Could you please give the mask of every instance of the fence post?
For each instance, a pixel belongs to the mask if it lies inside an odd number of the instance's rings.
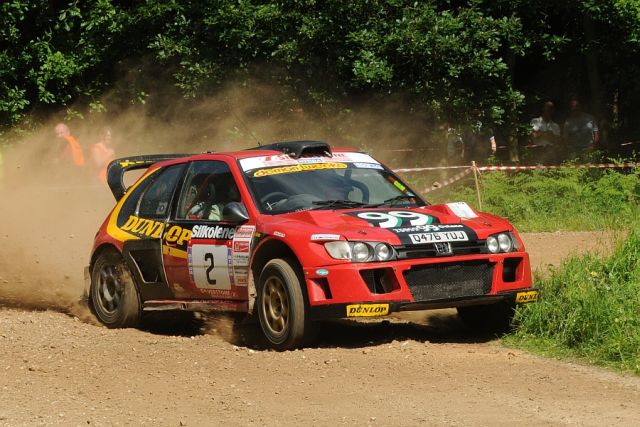
[[[482,205],[481,196],[478,177],[478,170],[475,161],[472,161],[472,164],[474,179],[476,190],[477,197],[478,201],[478,210],[482,211]]]

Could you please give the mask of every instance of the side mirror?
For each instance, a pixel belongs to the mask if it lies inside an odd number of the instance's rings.
[[[249,219],[248,213],[244,204],[240,202],[230,202],[224,206],[222,213],[222,220],[226,222],[237,223],[242,223],[248,221]]]

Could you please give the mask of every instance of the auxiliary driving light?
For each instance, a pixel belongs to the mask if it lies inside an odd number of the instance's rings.
[[[352,258],[354,262],[363,262],[368,261],[371,256],[371,250],[370,246],[362,242],[358,242],[353,244],[352,252],[353,254]]]
[[[380,243],[376,245],[374,250],[376,259],[380,261],[384,261],[388,260],[393,256],[393,252],[392,250],[387,244],[383,243]]]
[[[500,233],[497,237],[498,239],[499,247],[502,252],[509,252],[511,251],[513,247],[513,243],[510,236],[508,234],[504,233]]]
[[[497,238],[494,236],[489,236],[486,241],[487,249],[492,253],[498,253],[500,249],[499,243]]]

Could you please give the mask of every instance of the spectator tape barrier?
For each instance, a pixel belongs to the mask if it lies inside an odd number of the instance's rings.
[[[640,166],[638,163],[626,162],[621,163],[604,163],[577,165],[543,165],[521,166],[476,166],[477,171],[502,171],[525,170],[553,170],[569,168],[570,169],[581,169],[596,168],[601,169],[616,168],[620,169],[629,168],[636,168]],[[474,167],[468,165],[464,166],[440,166],[413,168],[404,168],[394,169],[394,172],[400,173],[405,172],[416,172],[455,169],[471,169]]]
[[[547,166],[543,165],[525,166],[476,166],[478,171],[504,171],[527,170],[547,170],[570,169],[589,169],[593,168],[602,169],[613,169],[636,168],[638,167],[638,163],[625,162],[621,163],[602,163],[578,165],[551,165]]]
[[[436,190],[454,183],[454,182],[458,181],[467,175],[472,172],[473,168],[469,167],[464,171],[442,182],[436,182],[430,187],[424,189],[422,193],[427,193]]]
[[[461,169],[470,168],[473,166],[466,165],[464,166],[438,166],[432,167],[410,168],[406,168],[394,169],[394,172],[399,172],[397,173],[406,172],[412,172],[429,171],[438,170],[457,169]]]

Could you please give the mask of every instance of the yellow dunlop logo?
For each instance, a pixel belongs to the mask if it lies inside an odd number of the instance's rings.
[[[121,228],[122,230],[155,238],[160,238],[163,228],[163,222],[154,221],[149,219],[144,219],[131,215],[125,224]]]
[[[141,235],[153,238],[161,238],[164,224],[161,222],[141,218],[131,215],[125,224],[121,228],[122,230]],[[169,243],[173,243],[183,247],[192,238],[192,231],[174,224],[173,226],[169,227],[164,235],[164,239]]]
[[[342,169],[347,168],[347,165],[343,163],[315,163],[311,164],[301,164],[289,166],[278,167],[270,169],[264,169],[256,171],[253,176],[256,177],[260,177],[281,174],[296,172],[316,170],[329,169]]]
[[[535,290],[531,291],[523,292],[517,292],[515,302],[519,304],[523,303],[536,302],[538,299],[539,292]]]
[[[354,304],[346,306],[346,311],[347,317],[366,317],[383,316],[389,314],[389,304]]]

